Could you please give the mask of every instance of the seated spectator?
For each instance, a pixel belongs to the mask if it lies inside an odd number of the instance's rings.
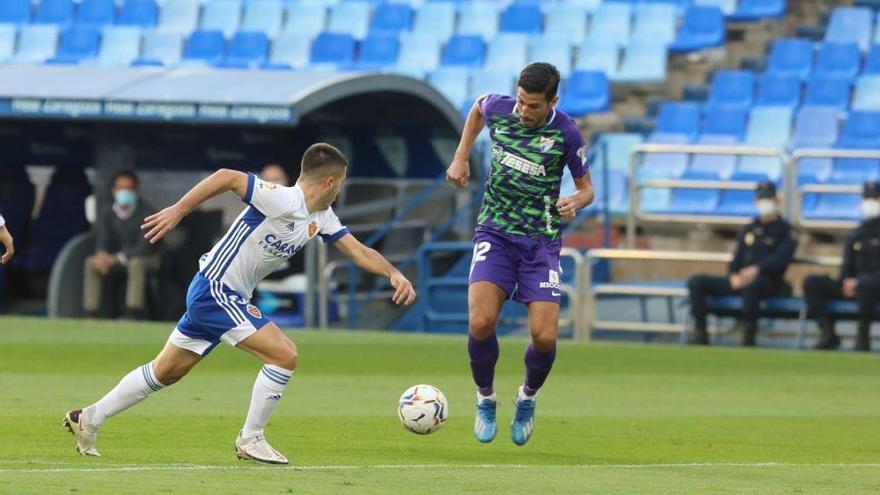
[[[155,247],[145,240],[140,228],[145,218],[155,212],[154,208],[138,196],[138,177],[131,171],[120,171],[113,178],[111,191],[113,198],[113,205],[98,213],[95,229],[97,237],[95,254],[86,259],[84,271],[83,305],[86,316],[94,318],[98,316],[103,282],[108,276],[116,274],[127,274],[127,279],[125,298],[126,318],[135,319],[140,316],[144,308],[147,278],[148,273],[158,270],[160,260]]]

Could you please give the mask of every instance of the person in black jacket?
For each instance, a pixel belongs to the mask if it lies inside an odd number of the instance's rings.
[[[155,247],[145,240],[140,227],[144,219],[155,212],[154,208],[138,196],[138,178],[132,171],[124,170],[117,173],[111,182],[112,186],[113,205],[100,212],[95,224],[96,238],[96,253],[86,259],[84,270],[83,297],[83,307],[87,317],[97,317],[101,299],[102,281],[113,272],[124,271],[127,275],[126,298],[126,318],[135,319],[140,315],[144,307],[147,276],[149,272],[158,270],[160,261]]]
[[[828,313],[826,304],[829,300],[840,299],[855,299],[858,304],[857,322],[858,326],[855,349],[859,351],[870,351],[870,326],[875,316],[875,309],[880,300],[880,185],[875,180],[864,184],[862,208],[865,219],[849,236],[844,249],[843,262],[838,280],[834,280],[827,276],[815,275],[806,278],[803,285],[807,308],[807,316],[816,320],[821,332],[821,337],[815,348],[823,350],[835,349],[840,346],[840,341],[834,330],[834,321]]]
[[[693,344],[708,345],[707,324],[707,301],[709,297],[742,294],[742,310],[740,320],[744,328],[743,346],[755,346],[760,301],[765,297],[790,293],[790,288],[783,278],[784,273],[792,259],[797,245],[796,234],[789,223],[779,216],[775,185],[771,182],[761,182],[756,189],[756,202],[758,216],[739,232],[734,257],[728,268],[728,275],[724,277],[705,275],[696,275],[688,280],[689,297],[694,326]]]

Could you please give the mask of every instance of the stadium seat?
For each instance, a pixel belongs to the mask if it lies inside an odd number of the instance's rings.
[[[747,115],[747,111],[743,109],[733,108],[709,108],[706,112],[702,132],[703,135],[717,135],[730,136],[738,141],[742,139],[745,129]]]
[[[411,35],[401,35],[400,52],[397,63],[394,68],[395,72],[407,74],[420,79],[430,72],[438,68],[440,64],[440,58],[441,48],[440,43],[436,37],[432,35]]]
[[[842,130],[838,144],[848,147],[853,147],[861,149],[869,149],[880,148],[880,112],[853,111],[849,113]]]
[[[468,92],[468,84],[467,69],[460,67],[448,67],[439,69],[431,73],[427,78],[428,82],[444,95],[452,103],[455,108],[460,108],[467,102]]]
[[[34,23],[39,24],[53,24],[58,25],[61,29],[72,23],[74,15],[74,4],[72,0],[41,0],[38,5],[34,19]]]
[[[370,34],[361,44],[357,62],[354,67],[356,70],[381,70],[389,68],[395,65],[397,61],[400,49],[400,44],[397,35],[376,35]]]
[[[576,71],[565,81],[558,106],[561,110],[574,117],[579,117],[590,113],[604,111],[608,109],[610,105],[611,92],[608,80],[604,73],[598,72]]]
[[[672,4],[658,3],[642,3],[636,5],[634,29],[630,38],[637,41],[649,41],[666,45],[670,44],[675,40],[677,19],[676,9]]]
[[[484,69],[471,72],[471,82],[469,94],[465,104],[469,106],[480,96],[491,93],[507,95],[514,95],[516,81],[514,77],[509,74],[489,69]]]
[[[597,141],[594,145],[595,149],[594,162],[591,166],[594,170],[601,170],[607,164],[608,169],[619,171],[625,174],[629,175],[630,158],[630,154],[634,146],[642,144],[644,140],[641,134],[633,133],[602,133]]]
[[[587,21],[587,13],[585,8],[581,5],[569,3],[559,3],[550,6],[545,16],[545,33],[558,33],[558,36],[564,39],[571,44],[576,44],[582,42],[586,35]]]
[[[201,31],[197,30],[190,35],[187,41],[183,54],[182,61],[193,63],[202,63],[210,65],[219,65],[223,61],[226,49],[225,42],[222,32],[218,31]]]
[[[737,71],[721,70],[714,73],[711,86],[710,95],[706,106],[712,108],[727,108],[745,110],[751,107],[753,99],[755,83],[753,73],[746,71]]]
[[[748,190],[723,190],[716,213],[720,215],[741,216],[755,216],[757,213],[755,205],[755,192]],[[767,175],[760,173],[749,173],[737,172],[729,177],[729,181],[746,182],[759,182],[768,180]]]
[[[477,35],[483,37],[487,42],[492,39],[498,34],[500,17],[499,6],[494,2],[467,2],[460,5],[459,12],[459,21],[456,33],[463,35]]]
[[[348,34],[357,39],[363,39],[366,35],[368,31],[370,18],[370,4],[363,1],[348,1],[337,4],[331,8],[327,30],[327,32]]]
[[[759,84],[756,102],[756,106],[779,106],[786,107],[792,110],[800,105],[801,91],[801,81],[799,77],[790,75],[778,75],[768,74],[763,76]]]
[[[482,67],[485,53],[485,43],[481,37],[474,35],[454,35],[448,42],[443,50],[442,63],[443,66],[458,66],[476,68]]]
[[[804,104],[811,106],[825,106],[834,107],[843,111],[849,106],[850,94],[850,82],[849,80],[825,76],[813,76],[807,81],[804,99]]]
[[[880,75],[875,74],[873,75],[864,75],[856,79],[852,108],[853,110],[872,111],[880,111]]]
[[[873,20],[874,16],[870,9],[859,7],[835,7],[832,12],[824,39],[825,43],[856,43],[862,51],[868,51],[872,35]]]
[[[488,48],[484,69],[497,71],[510,76],[517,75],[526,64],[528,59],[528,38],[524,36],[515,34],[501,34],[492,41]]]
[[[124,0],[120,8],[116,24],[138,26],[145,28],[156,26],[158,15],[158,8],[155,0]]]
[[[716,212],[720,199],[720,191],[717,189],[694,189],[672,188],[669,205],[666,210],[666,213],[677,214],[684,214],[701,215],[712,214]],[[682,180],[715,180],[715,177],[709,173],[686,171],[681,177]]]
[[[565,3],[577,5],[583,8],[588,12],[593,12],[600,7],[603,2],[602,0],[562,0],[561,3]]]
[[[0,24],[23,24],[30,22],[32,11],[32,4],[30,0],[5,0],[0,3]]]
[[[183,38],[180,34],[172,33],[148,32],[144,34],[142,54],[140,59],[133,64],[136,65],[151,65],[155,64],[166,65],[173,65],[180,61],[183,49]]]
[[[529,52],[529,62],[545,62],[553,64],[559,71],[563,79],[568,78],[572,70],[572,47],[568,41],[562,38],[534,37],[532,41]]]
[[[302,35],[306,35],[310,37],[316,36],[325,30],[327,19],[327,8],[323,5],[308,3],[299,3],[292,6],[288,7],[287,19],[282,32]]]
[[[667,48],[661,44],[635,41],[631,43],[624,49],[622,61],[618,71],[609,75],[613,82],[648,84],[653,83],[661,83],[666,79],[667,67]]]
[[[42,63],[55,56],[57,48],[58,36],[58,27],[53,25],[29,25],[23,26],[19,29],[19,36],[18,47],[16,55],[12,58],[12,62],[19,63]]]
[[[242,31],[235,34],[230,41],[227,53],[222,63],[223,67],[236,68],[252,68],[259,67],[267,62],[269,50],[269,41],[267,36],[264,32]]]
[[[299,69],[308,67],[311,47],[311,37],[306,34],[299,34],[291,32],[283,32],[273,41],[270,53],[269,68],[286,68]]]
[[[808,77],[812,69],[813,47],[810,41],[803,39],[778,39],[773,42],[767,69],[765,74],[770,75],[779,75],[792,76],[796,77],[802,81]]]
[[[615,43],[596,39],[588,39],[578,48],[574,66],[574,70],[597,71],[603,72],[607,75],[616,74],[618,71],[620,52],[619,46]]]
[[[862,219],[861,208],[862,196],[855,194],[835,194],[826,193],[822,194],[815,194],[814,205],[812,208],[803,208],[805,218],[816,220],[851,220],[856,221]],[[803,201],[806,202],[806,194]]]
[[[100,42],[100,35],[98,31],[92,28],[85,28],[74,27],[68,28],[61,32],[60,37],[57,55],[50,60],[49,63],[70,64],[76,64],[88,58],[93,58],[97,55]]]
[[[655,133],[670,134],[677,134],[685,137],[687,142],[693,141],[699,131],[700,117],[700,108],[696,103],[688,102],[668,102],[661,105],[655,128]]]
[[[880,176],[880,160],[872,159],[834,158],[831,171],[826,182],[837,184],[861,184],[870,180],[877,180]],[[838,143],[833,147],[846,149],[861,148],[850,144],[844,144]],[[873,150],[877,148],[867,148]]]
[[[792,149],[829,147],[837,140],[839,123],[838,111],[833,108],[803,106],[796,115],[791,147]]]
[[[310,61],[311,65],[325,65],[339,67],[343,67],[352,64],[354,61],[356,43],[352,35],[339,33],[326,32],[321,34],[313,41],[310,54]]]
[[[669,47],[670,51],[674,53],[685,53],[722,45],[725,38],[725,31],[723,15],[717,7],[707,7],[693,6],[686,9],[681,27],[675,40]]]
[[[15,52],[15,47],[17,35],[17,29],[14,25],[4,24],[0,24],[0,63],[5,63],[12,58]]]
[[[397,35],[402,32],[408,32],[411,26],[413,14],[409,5],[397,3],[385,3],[378,6],[374,12],[370,27],[370,33],[374,35]]]
[[[744,143],[755,146],[785,147],[791,136],[791,129],[792,109],[785,107],[755,107],[750,112],[745,134]]]
[[[199,23],[200,7],[199,3],[189,0],[167,0],[160,6],[157,29],[164,32],[173,32],[185,35],[190,33],[196,29]]]
[[[500,22],[500,32],[521,33],[535,35],[542,32],[542,15],[538,6],[533,5],[515,4],[509,6],[501,13]]]
[[[699,154],[694,154],[688,167],[688,171],[711,176],[715,179],[721,179],[726,180],[733,174],[737,166],[737,157],[733,155]],[[736,137],[731,135],[709,134],[698,137],[697,144],[715,146],[734,146],[738,143]]]
[[[200,26],[201,30],[211,30],[223,32],[226,37],[232,36],[238,29],[241,21],[242,5],[241,0],[212,0],[204,5]]]
[[[639,170],[637,175],[640,180],[644,178],[678,178],[686,171],[689,161],[688,155],[684,153],[648,153],[644,155],[642,167]],[[670,133],[654,132],[648,139],[648,144],[691,144],[691,139],[687,135],[679,133]]]
[[[261,0],[247,2],[244,6],[242,21],[240,28],[241,31],[257,31],[265,33],[267,37],[272,38],[276,37],[281,30],[284,14],[284,4],[279,0]]]
[[[631,31],[632,8],[626,4],[604,3],[592,14],[591,25],[587,38],[591,40],[601,40],[607,42],[613,42],[620,46],[628,44],[630,39]]]
[[[455,5],[450,2],[428,2],[419,7],[416,12],[415,19],[413,23],[412,33],[421,37],[425,37],[429,36],[434,37],[438,41],[444,42],[451,37],[455,29],[456,15]],[[480,21],[487,25],[493,24],[497,27],[497,14],[491,19],[487,18]],[[467,22],[463,16],[462,23]],[[460,32],[463,34],[474,34],[472,33]]]
[[[96,59],[97,64],[104,66],[128,66],[138,58],[140,52],[141,42],[141,31],[139,28],[130,26],[107,26],[102,31],[100,47]]]
[[[102,28],[113,23],[115,16],[115,12],[116,8],[114,0],[82,0],[77,10],[76,22],[78,26],[85,27]]]
[[[730,20],[736,22],[751,22],[763,19],[784,17],[786,10],[786,4],[787,0],[739,0],[736,10],[733,15],[729,16]]]
[[[826,77],[837,77],[851,82],[859,72],[861,63],[861,55],[858,45],[851,43],[824,43],[820,48],[817,58],[814,74]]]
[[[862,70],[862,74],[880,74],[880,44],[872,45],[865,59],[864,66]]]
[[[726,16],[732,15],[736,11],[738,0],[693,0],[693,4],[698,6],[717,7]]]

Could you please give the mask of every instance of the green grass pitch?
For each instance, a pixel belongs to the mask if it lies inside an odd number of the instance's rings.
[[[75,453],[71,435],[60,426],[64,411],[93,402],[136,365],[149,361],[164,343],[172,325],[6,318],[0,322],[0,493],[152,493],[439,493],[768,493],[880,493],[880,357],[874,355],[662,346],[561,343],[555,368],[539,399],[534,437],[526,447],[514,447],[508,434],[514,392],[522,377],[523,338],[504,338],[497,377],[500,429],[496,442],[482,446],[472,436],[474,398],[464,338],[365,332],[291,332],[300,349],[301,363],[267,429],[268,440],[291,459],[292,467],[267,467],[234,459],[232,443],[243,419],[259,364],[248,354],[221,345],[183,381],[110,420],[103,426],[98,442],[103,458],[84,458]],[[399,426],[395,409],[400,392],[416,383],[431,383],[447,393],[451,417],[443,430],[428,436],[412,435]]]

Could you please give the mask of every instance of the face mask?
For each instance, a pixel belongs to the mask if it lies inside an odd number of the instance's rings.
[[[759,216],[767,216],[772,214],[776,212],[776,205],[774,201],[769,199],[761,199],[756,202],[757,211]]]
[[[129,189],[119,189],[114,194],[114,199],[117,204],[123,207],[128,207],[132,206],[136,203],[137,199],[137,195],[133,190]]]
[[[864,199],[861,205],[862,211],[866,219],[870,219],[880,217],[880,200],[874,199]]]

